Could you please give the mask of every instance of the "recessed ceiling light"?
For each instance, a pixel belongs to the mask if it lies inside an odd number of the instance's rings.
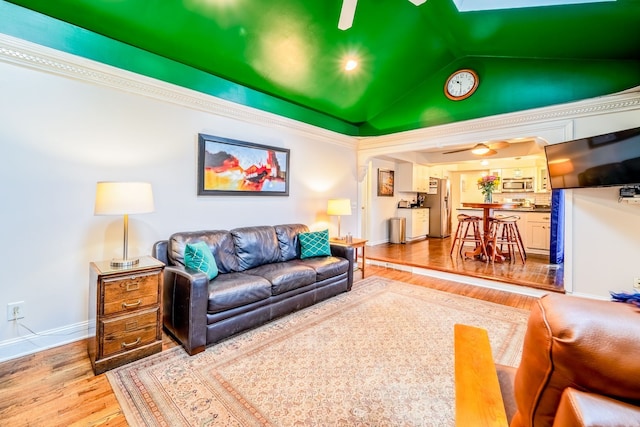
[[[344,69],[347,71],[353,71],[358,65],[358,61],[354,59],[348,59],[345,64]]]

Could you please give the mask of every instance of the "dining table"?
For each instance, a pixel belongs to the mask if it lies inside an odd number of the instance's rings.
[[[493,215],[493,211],[497,209],[500,210],[505,210],[514,209],[520,207],[520,203],[487,203],[463,202],[462,206],[466,208],[481,209],[483,210],[483,242],[490,242],[489,235],[490,230],[489,225],[490,224],[489,220]],[[472,257],[480,257],[482,253],[482,248],[478,246],[474,251],[465,253],[465,256]],[[491,245],[485,243],[485,251],[491,259],[494,249]],[[496,253],[495,260],[504,261],[505,257],[496,247]]]

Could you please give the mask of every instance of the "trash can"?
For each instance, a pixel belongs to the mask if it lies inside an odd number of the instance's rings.
[[[389,228],[390,233],[389,242],[392,243],[406,243],[406,218],[400,217],[395,217],[390,219],[390,223]]]

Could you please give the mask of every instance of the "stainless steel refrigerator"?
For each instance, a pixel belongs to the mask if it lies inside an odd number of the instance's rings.
[[[429,232],[428,237],[437,238],[444,238],[451,235],[451,212],[450,183],[448,179],[443,179],[431,178],[431,182],[436,181],[438,185],[434,185],[429,193],[421,193],[424,197],[424,206],[429,208]]]

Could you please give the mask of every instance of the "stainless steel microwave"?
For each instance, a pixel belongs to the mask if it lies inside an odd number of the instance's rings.
[[[522,178],[504,178],[502,181],[502,192],[534,192],[534,179],[531,177],[524,177]]]

